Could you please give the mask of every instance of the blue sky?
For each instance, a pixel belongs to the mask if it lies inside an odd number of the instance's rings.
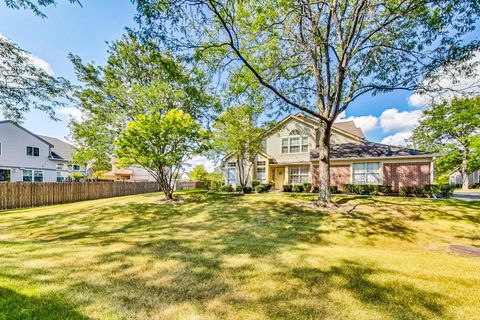
[[[61,76],[76,82],[73,66],[67,58],[68,53],[78,54],[84,61],[94,61],[101,64],[106,61],[107,42],[118,39],[122,35],[126,26],[135,26],[133,18],[135,12],[134,7],[128,0],[82,0],[83,8],[60,0],[56,7],[50,7],[44,10],[48,17],[44,19],[34,16],[32,12],[6,9],[2,0],[0,4],[0,33],[30,52],[48,63],[56,76]],[[375,97],[365,96],[353,103],[343,118],[353,120],[364,129],[368,138],[374,141],[393,143],[400,143],[403,137],[407,136],[420,114],[418,106],[412,106],[409,102],[410,92],[398,91],[392,93],[380,95]],[[64,113],[58,113],[62,121],[55,122],[40,112],[34,111],[26,116],[25,127],[36,133],[63,138],[68,135],[68,115]]]

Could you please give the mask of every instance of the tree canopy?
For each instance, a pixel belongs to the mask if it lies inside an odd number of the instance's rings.
[[[263,126],[259,123],[260,110],[250,105],[243,105],[228,108],[218,116],[213,125],[214,131],[213,148],[220,154],[233,156],[236,160],[240,186],[246,186],[250,180],[251,182],[250,171],[258,154],[263,151],[262,136],[266,131],[267,127]]]
[[[464,188],[468,188],[468,174],[480,168],[480,97],[472,98],[457,98],[445,101],[439,104],[434,105],[429,109],[424,112],[424,116],[419,125],[415,128],[411,139],[415,147],[438,153],[442,155],[436,162],[437,171],[438,177],[447,174],[455,170],[459,170],[463,176]]]
[[[114,142],[130,121],[136,120],[139,115],[159,114],[164,115],[173,109],[180,109],[202,123],[207,123],[218,106],[217,100],[208,94],[208,81],[201,72],[194,68],[189,68],[181,60],[162,50],[152,42],[142,43],[132,35],[128,34],[119,41],[112,44],[109,50],[106,66],[97,66],[93,64],[84,64],[78,56],[70,55],[71,59],[74,64],[78,78],[83,85],[81,89],[76,91],[75,96],[79,102],[78,107],[82,114],[82,120],[71,120],[71,134],[73,139],[79,147],[76,156],[77,160],[87,160],[96,159],[99,164],[107,164],[114,151]]]
[[[155,112],[150,115],[139,115],[136,120],[129,123],[124,131],[122,131],[115,143],[115,153],[118,157],[119,163],[124,166],[135,164],[142,166],[157,180],[161,189],[168,199],[172,199],[174,180],[187,160],[193,155],[203,153],[209,146],[209,133],[204,129],[188,114],[178,109],[173,109],[164,114]]]
[[[42,12],[41,7],[46,7],[52,5],[56,5],[58,1],[54,0],[4,0],[7,7],[13,9],[21,9],[30,10],[36,15],[45,18],[45,14]],[[73,4],[74,3],[81,5],[81,2],[78,0],[65,0]]]
[[[480,10],[480,0],[457,1],[453,0],[341,0],[312,1],[306,0],[285,1],[267,0],[137,0],[138,20],[145,38],[157,41],[177,50],[183,50],[224,75],[218,78],[226,80],[237,93],[259,92],[266,103],[276,109],[281,108],[300,110],[319,119],[320,135],[319,179],[320,202],[330,203],[329,150],[331,127],[337,116],[359,97],[367,93],[374,94],[400,89],[412,90],[429,89],[420,87],[425,79],[433,75],[437,76],[441,66],[447,64],[454,65],[466,61],[479,46],[478,39],[464,36],[475,30]]]

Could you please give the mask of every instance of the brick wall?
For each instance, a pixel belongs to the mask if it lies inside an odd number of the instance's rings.
[[[400,187],[405,186],[422,186],[430,184],[430,162],[412,162],[410,163],[384,163],[383,168],[383,184],[393,186],[394,191],[398,191]]]
[[[330,167],[330,182],[332,186],[337,186],[339,190],[342,190],[342,188],[344,184],[348,184],[350,180],[350,165],[334,165]],[[316,165],[313,169],[312,174],[312,182],[314,185],[318,184],[318,168]]]

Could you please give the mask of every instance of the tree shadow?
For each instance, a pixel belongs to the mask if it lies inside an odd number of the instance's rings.
[[[87,320],[88,318],[84,316],[71,307],[65,302],[47,297],[29,297],[9,289],[0,287],[0,318],[7,320],[56,320],[60,319],[71,320]]]
[[[354,261],[344,259],[340,265],[330,267],[327,271],[316,268],[296,268],[292,270],[292,275],[300,279],[312,290],[316,289],[321,283],[323,289],[326,287],[346,290],[352,293],[360,302],[368,307],[376,310],[388,315],[394,319],[431,319],[446,318],[446,309],[447,307],[443,301],[444,297],[440,294],[423,290],[411,285],[395,281],[377,280],[371,279],[375,276],[378,280],[382,275],[388,277],[391,271],[363,265]]]

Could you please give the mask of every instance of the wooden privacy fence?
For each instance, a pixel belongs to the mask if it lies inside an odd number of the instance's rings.
[[[76,202],[81,201],[113,197],[155,192],[159,191],[157,182],[78,182],[46,183],[32,183],[16,182],[14,183],[0,183],[0,210],[23,208]]]
[[[175,190],[179,190],[177,191],[184,190],[191,190],[202,187],[202,183],[198,182],[178,181],[180,182],[176,182],[175,186]]]

